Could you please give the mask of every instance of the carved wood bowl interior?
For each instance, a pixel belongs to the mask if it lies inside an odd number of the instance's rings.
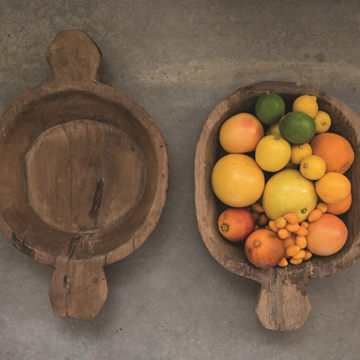
[[[289,82],[262,82],[249,85],[239,89],[233,93],[215,108],[206,122],[197,147],[195,163],[195,188],[196,210],[199,229],[206,246],[214,258],[223,266],[234,273],[257,281],[262,284],[256,309],[257,314],[265,327],[271,329],[288,330],[299,328],[305,321],[310,310],[307,292],[307,279],[329,276],[350,265],[360,256],[360,224],[357,217],[360,212],[360,193],[359,189],[360,175],[360,122],[357,116],[345,105],[333,97],[317,89],[301,84]],[[332,125],[329,131],[344,136],[351,144],[355,153],[355,161],[345,175],[349,178],[352,184],[352,191],[353,201],[350,210],[341,217],[347,225],[349,232],[348,239],[344,247],[336,254],[326,257],[313,256],[309,261],[304,262],[300,265],[290,265],[285,268],[257,269],[246,260],[243,244],[236,244],[226,241],[220,234],[217,228],[217,219],[221,212],[227,207],[218,200],[213,192],[211,184],[211,174],[213,167],[218,159],[225,154],[220,145],[218,137],[221,125],[230,117],[241,112],[248,112],[253,114],[257,98],[265,91],[275,92],[282,96],[286,104],[286,112],[291,111],[292,104],[296,97],[304,94],[315,95],[318,100],[319,109],[328,112],[332,120]]]
[[[49,48],[47,56],[54,74],[54,79],[26,93],[11,105],[1,118],[0,139],[0,153],[2,168],[0,175],[0,200],[1,230],[9,241],[16,247],[33,258],[56,268],[50,288],[50,297],[56,315],[87,319],[94,318],[108,294],[102,267],[126,257],[139,247],[153,230],[160,217],[165,202],[168,183],[168,161],[166,149],[161,133],[153,120],[134,100],[98,81],[101,53],[93,41],[82,31],[66,31],[58,34]]]

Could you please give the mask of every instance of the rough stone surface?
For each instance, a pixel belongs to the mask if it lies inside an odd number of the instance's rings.
[[[193,165],[196,145],[205,122],[212,109],[225,97],[237,88],[256,81],[271,80],[299,81],[322,89],[338,98],[360,115],[359,94],[360,87],[359,4],[356,0],[320,2],[305,0],[301,2],[287,1],[122,0],[94,1],[0,0],[0,113],[26,90],[52,78],[44,54],[58,30],[83,29],[92,37],[103,52],[101,80],[134,98],[156,121],[167,143],[170,161],[170,183],[167,202],[163,215],[156,229],[142,247],[126,259],[105,268],[109,286],[109,297],[95,321],[87,322],[58,318],[53,315],[47,294],[53,269],[32,260],[14,248],[2,236],[0,240],[0,359],[5,360],[162,359],[277,359],[333,359],[352,360],[358,358],[360,325],[358,314],[360,310],[360,261],[332,277],[309,281],[309,296],[312,306],[310,317],[301,329],[291,332],[273,332],[262,328],[253,310],[259,288],[257,283],[230,273],[213,260],[204,245],[197,229],[194,204]]]

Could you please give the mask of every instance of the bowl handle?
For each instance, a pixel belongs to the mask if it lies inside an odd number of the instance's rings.
[[[98,80],[99,76],[99,69],[102,55],[100,50],[93,40],[83,31],[73,30],[75,31],[62,31],[57,34],[47,50],[47,59],[56,81],[69,83],[85,81],[91,81]]]
[[[308,296],[308,291],[307,287],[308,281],[308,276],[304,276],[304,273],[289,273],[286,268],[282,273],[277,268],[267,280],[262,282],[257,303],[255,306],[255,311],[260,321],[265,328],[273,330],[292,330],[300,328],[304,324],[307,319],[311,309],[311,305]]]
[[[104,256],[99,257],[87,260],[69,260],[66,258],[58,258],[55,265],[56,267],[53,274],[49,290],[49,294],[50,300],[54,314],[58,316],[84,320],[90,320],[94,319],[100,310],[106,299],[108,294],[108,290],[107,283],[103,267],[104,265]]]

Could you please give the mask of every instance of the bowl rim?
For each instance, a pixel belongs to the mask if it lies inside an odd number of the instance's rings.
[[[154,230],[160,218],[164,208],[167,195],[169,176],[169,162],[166,144],[158,126],[149,114],[134,100],[120,91],[97,80],[71,83],[71,84],[61,82],[54,79],[29,90],[20,96],[11,104],[6,108],[0,119],[0,141],[3,141],[6,136],[8,129],[22,111],[33,104],[38,104],[41,100],[53,95],[61,95],[62,93],[75,92],[84,92],[89,93],[98,97],[103,101],[107,101],[112,102],[130,112],[133,118],[137,119],[146,130],[156,155],[158,170],[158,174],[156,178],[156,191],[151,205],[145,219],[141,225],[125,243],[111,250],[105,254],[105,266],[118,261],[129,255],[142,245]],[[0,210],[0,230],[6,239],[19,250],[38,261],[54,267],[58,255],[53,255],[42,251],[33,246],[26,245],[26,240],[15,236],[11,228],[6,222],[3,215],[2,210]],[[104,257],[104,254],[98,254],[90,258]],[[48,128],[43,129],[45,132]]]

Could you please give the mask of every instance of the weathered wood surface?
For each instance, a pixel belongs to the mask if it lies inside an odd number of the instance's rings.
[[[268,329],[281,330],[289,330],[296,329],[302,326],[308,317],[311,307],[308,299],[307,284],[309,278],[320,278],[332,275],[344,268],[351,265],[360,255],[360,224],[357,220],[360,209],[360,161],[356,160],[350,169],[346,174],[352,183],[353,204],[347,214],[342,217],[349,229],[349,237],[345,246],[340,252],[328,257],[314,257],[310,260],[298,266],[291,265],[287,268],[259,269],[254,267],[247,261],[242,245],[235,245],[228,242],[221,236],[217,228],[217,219],[224,207],[216,198],[211,188],[211,174],[213,167],[220,156],[221,148],[218,138],[220,127],[229,117],[241,112],[247,112],[254,113],[255,104],[258,96],[268,90],[280,94],[284,99],[287,106],[287,111],[291,111],[291,104],[296,97],[305,94],[315,95],[318,99],[319,108],[331,114],[332,126],[330,130],[347,138],[355,151],[355,159],[360,159],[360,120],[348,107],[333,97],[315,88],[302,84],[287,82],[273,82],[257,83],[238,89],[218,105],[210,115],[205,124],[197,146],[195,161],[195,198],[198,226],[204,242],[212,256],[223,266],[234,273],[254,280],[262,284],[256,308],[256,312],[262,324]]]
[[[154,121],[134,100],[98,81],[101,52],[91,38],[82,31],[63,31],[58,34],[49,47],[47,58],[54,75],[54,79],[31,90],[19,98],[5,111],[0,120],[0,155],[2,166],[0,177],[0,229],[13,245],[36,260],[56,267],[49,291],[52,307],[56,315],[89,320],[95,317],[105,301],[108,291],[103,267],[129,255],[145,241],[157,224],[165,203],[168,184],[168,158],[163,138]]]

